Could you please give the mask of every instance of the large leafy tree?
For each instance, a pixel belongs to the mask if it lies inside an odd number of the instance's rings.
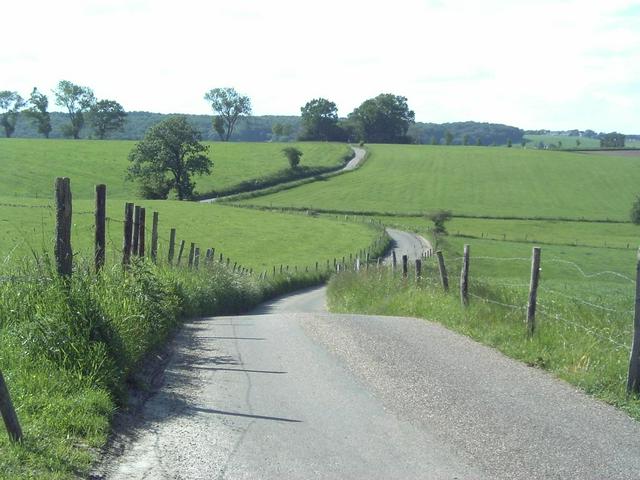
[[[109,100],[100,100],[91,107],[89,114],[90,122],[94,129],[95,134],[99,139],[103,139],[111,132],[122,130],[126,119],[126,113],[121,104],[115,101]]]
[[[16,124],[20,110],[25,104],[24,100],[16,91],[0,91],[0,123],[4,129],[6,137],[9,138],[14,133]]]
[[[69,81],[61,80],[54,91],[57,105],[66,108],[69,114],[70,124],[66,126],[64,131],[65,135],[78,139],[85,122],[85,115],[96,102],[94,94],[90,88],[76,85]]]
[[[303,130],[300,136],[301,140],[321,140],[325,141],[335,139],[338,132],[338,118],[337,107],[335,103],[323,98],[317,98],[306,103],[301,109],[301,121]]]
[[[251,114],[251,102],[249,97],[240,95],[234,88],[214,88],[205,94],[204,99],[211,103],[212,110],[218,115],[214,120],[214,128],[224,142],[229,140],[238,120],[242,116]]]
[[[41,94],[35,86],[32,91],[28,102],[29,106],[23,113],[32,120],[37,129],[38,133],[42,134],[45,138],[49,138],[49,135],[52,129],[50,115],[48,111],[48,97],[42,93]]]
[[[136,179],[140,182],[142,194],[148,198],[166,198],[171,189],[175,189],[178,199],[182,200],[190,198],[193,194],[195,184],[190,180],[193,174],[210,174],[213,164],[207,154],[209,147],[200,143],[201,139],[201,133],[190,125],[185,116],[175,116],[167,119],[151,127],[142,139],[129,154],[129,159],[132,163],[128,170],[130,178]]]
[[[348,116],[357,126],[358,131],[363,140],[372,143],[407,143],[409,139],[407,133],[410,124],[415,122],[415,113],[409,109],[406,97],[390,94],[381,94],[376,97],[365,101]]]

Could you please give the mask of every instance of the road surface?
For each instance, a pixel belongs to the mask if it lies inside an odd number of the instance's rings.
[[[623,414],[541,371],[524,365],[431,322],[410,318],[328,314],[324,308],[324,288],[315,288],[271,302],[244,316],[207,318],[188,322],[176,339],[161,389],[144,405],[139,425],[121,445],[120,454],[107,459],[93,478],[120,479],[592,479],[640,479],[640,425]]]

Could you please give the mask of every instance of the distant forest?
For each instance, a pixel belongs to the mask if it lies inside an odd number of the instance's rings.
[[[427,144],[435,143],[444,144],[449,132],[452,144],[462,144],[466,138],[470,145],[476,145],[479,138],[481,145],[505,145],[510,139],[514,144],[521,143],[524,131],[518,128],[505,125],[475,122],[459,122],[440,124],[416,122],[409,127],[409,135],[414,143]],[[231,141],[262,142],[275,140],[284,141],[296,140],[301,131],[301,118],[297,116],[251,116],[241,117],[231,137]],[[110,134],[110,139],[140,140],[148,128],[171,115],[166,114],[143,112],[128,112],[123,130]],[[220,139],[212,127],[213,115],[186,115],[189,120],[202,134],[204,140],[216,141]],[[21,114],[13,137],[33,138],[40,137],[31,122]],[[64,138],[62,126],[69,121],[67,113],[51,112],[51,138]],[[271,130],[275,124],[290,125],[290,135],[275,137]],[[91,138],[92,129],[86,126],[81,132],[80,138]]]

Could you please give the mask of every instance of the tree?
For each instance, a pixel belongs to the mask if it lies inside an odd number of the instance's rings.
[[[335,103],[323,98],[317,98],[306,103],[301,109],[301,122],[303,130],[300,136],[300,140],[320,140],[324,141],[333,140],[337,136],[338,124],[338,120],[337,107]]]
[[[229,141],[234,128],[239,118],[244,115],[249,115],[251,112],[251,103],[248,96],[242,96],[233,88],[214,88],[205,94],[204,98],[211,103],[212,108],[218,115],[222,122],[222,128],[218,130],[214,119],[214,127],[223,141]]]
[[[482,146],[482,141],[480,137],[478,137],[476,141],[476,146]]]
[[[299,165],[303,152],[298,149],[294,147],[288,147],[282,150],[284,155],[287,159],[289,163],[291,168],[294,169]]]
[[[470,138],[468,134],[464,134],[463,137],[463,145],[468,146],[469,144]]]
[[[439,145],[439,140],[434,136],[432,136],[430,141],[431,145]]]
[[[640,195],[638,195],[635,200],[632,206],[632,208],[630,214],[631,221],[636,225],[640,225]]]
[[[389,94],[381,94],[376,97],[365,101],[350,114],[349,118],[355,121],[362,139],[369,143],[408,143],[409,139],[407,132],[410,124],[415,122],[415,113],[409,109],[406,97]]]
[[[114,132],[123,129],[125,121],[127,115],[122,106],[118,102],[110,100],[100,100],[91,107],[89,114],[89,118],[96,135],[100,139],[104,139],[110,132]]]
[[[446,130],[445,137],[445,144],[449,146],[450,145],[451,145],[453,140],[453,136],[451,132],[447,131]]]
[[[511,139],[508,139],[507,146],[508,148],[512,148],[512,143]]]
[[[193,194],[195,185],[191,180],[191,174],[210,174],[213,164],[207,154],[209,147],[200,143],[201,134],[189,124],[185,116],[175,116],[167,119],[151,127],[142,139],[129,154],[129,159],[132,163],[128,170],[130,179],[136,179],[140,181],[142,193],[155,198],[165,198],[171,189],[175,189],[179,200],[190,198]]]
[[[48,100],[47,96],[39,92],[36,87],[34,87],[28,102],[30,106],[23,113],[32,120],[37,129],[38,133],[42,134],[45,138],[49,138],[49,135],[52,129],[50,115],[48,111]]]
[[[578,139],[576,139],[576,147],[579,147],[581,143],[581,141],[578,137]]]
[[[224,141],[225,137],[225,132],[224,123],[221,117],[220,116],[216,116],[213,120],[213,129],[215,130],[219,137],[221,141]]]
[[[600,148],[625,148],[625,140],[626,138],[624,134],[619,133],[615,132],[610,132],[612,133],[602,134],[600,138]]]
[[[88,112],[95,103],[95,97],[93,92],[90,88],[76,85],[66,80],[61,80],[54,92],[57,105],[66,108],[69,114],[70,120],[70,124],[65,127],[64,131],[65,135],[78,139],[85,122],[84,114]]]
[[[283,134],[283,124],[279,123],[274,123],[272,126],[272,132],[273,136],[272,139],[276,139],[282,136]]]
[[[20,110],[25,104],[25,102],[17,92],[13,91],[0,91],[0,123],[4,128],[6,137],[9,138],[14,133],[16,124]]]

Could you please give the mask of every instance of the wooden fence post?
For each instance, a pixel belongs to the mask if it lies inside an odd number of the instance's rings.
[[[634,330],[629,365],[627,384],[627,394],[636,394],[640,393],[640,249],[638,253],[636,268],[636,286],[635,301],[634,324]]]
[[[124,227],[123,248],[123,258],[122,262],[125,267],[130,263],[131,250],[132,246],[131,244],[133,225],[133,215],[134,207],[133,203],[125,203]]]
[[[370,257],[370,253],[369,252],[366,254],[366,258],[365,269],[368,270],[369,270]]]
[[[416,259],[415,262],[415,272],[416,282],[419,282],[421,279],[422,275],[421,270],[422,264],[422,260],[420,259]]]
[[[177,260],[176,265],[179,266],[181,262],[184,250],[185,244],[185,240],[181,240],[179,248],[178,256]]]
[[[72,201],[69,178],[65,177],[57,177],[55,184],[56,210],[56,237],[54,251],[58,274],[62,276],[70,276],[72,273],[72,262],[73,258],[71,246]]]
[[[170,266],[171,264],[172,266],[174,257],[175,251],[176,229],[175,228],[171,228],[170,233],[169,247],[168,258],[168,262]]]
[[[200,252],[200,248],[198,247],[195,248],[194,257],[194,268],[197,269],[199,268]]]
[[[468,294],[468,285],[469,263],[469,250],[470,248],[468,244],[464,244],[463,260],[461,272],[460,283],[460,293],[462,305],[465,307],[469,305]]]
[[[213,256],[213,252],[211,248],[209,248],[206,250],[205,261],[205,265],[209,265],[212,264]]]
[[[141,207],[137,205],[134,206],[133,230],[132,246],[132,250],[131,255],[138,255],[139,241],[139,236],[140,232],[139,228],[140,220],[140,211]]]
[[[159,213],[154,211],[153,213],[152,226],[151,252],[151,258],[154,263],[157,263],[158,236],[158,221]]]
[[[356,272],[359,272],[360,270],[360,259],[361,258],[357,257],[356,258],[355,268]]]
[[[146,211],[145,207],[140,209],[139,230],[139,235],[138,253],[139,257],[145,257],[146,233]]]
[[[397,265],[397,261],[396,254],[395,250],[392,250],[392,268],[393,272],[395,272]]]
[[[0,370],[0,412],[4,421],[10,440],[14,442],[18,442],[22,440],[22,433],[16,412],[13,406],[2,372]]]
[[[408,277],[408,257],[406,254],[402,256],[402,274],[405,279]]]
[[[438,262],[440,276],[441,278],[441,283],[444,291],[447,292],[449,288],[447,270],[446,272],[446,267],[442,251],[438,250],[436,254]]]
[[[193,267],[195,251],[195,243],[191,242],[190,245],[190,247],[188,259],[188,267],[191,268]]]
[[[535,319],[537,296],[537,292],[539,280],[540,264],[540,255],[541,251],[540,247],[533,247],[532,258],[531,275],[529,297],[527,308],[527,332],[529,337],[533,336],[535,329]]]
[[[105,261],[106,235],[106,185],[100,184],[95,186],[96,199],[95,210],[95,233],[94,256],[95,267],[96,273],[100,271],[104,265]]]

